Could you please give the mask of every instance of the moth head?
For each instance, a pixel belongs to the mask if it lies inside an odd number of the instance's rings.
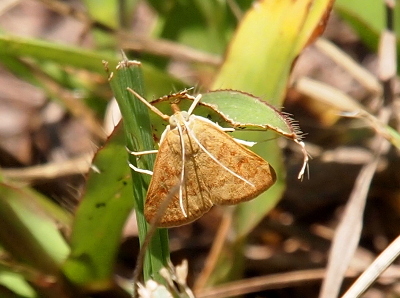
[[[180,111],[178,112],[177,112],[173,115],[169,117],[169,123],[171,127],[172,128],[173,128],[177,127],[180,123],[184,122],[188,122],[190,117],[189,113],[185,111]]]

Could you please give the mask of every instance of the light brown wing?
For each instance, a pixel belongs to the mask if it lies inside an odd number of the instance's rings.
[[[265,160],[238,143],[231,137],[213,124],[195,117],[189,124],[192,133],[203,146],[219,163],[215,162],[185,131],[184,135],[185,151],[185,179],[182,186],[184,207],[187,216],[185,217],[179,203],[179,192],[174,193],[159,223],[159,227],[171,227],[190,223],[205,214],[214,204],[225,205],[231,205],[250,200],[254,198],[272,186],[276,179],[275,171]],[[179,134],[177,130],[171,130],[167,134],[159,149],[156,159],[153,174],[147,195],[145,206],[145,216],[148,222],[153,219],[165,199],[170,196],[170,191],[179,185],[182,166],[182,153]],[[226,170],[221,164],[252,184],[247,183]]]
[[[197,121],[193,122],[192,130],[198,141],[223,165],[252,184],[253,186],[238,178],[210,158],[204,151],[200,151],[196,157],[196,162],[201,176],[210,194],[213,203],[219,205],[231,205],[250,200],[256,197],[274,184],[276,180],[276,175],[274,170],[267,161],[237,142],[230,136],[215,125],[197,117]]]
[[[193,159],[196,159],[197,153],[192,151],[197,149],[191,146],[186,133],[184,138],[185,142],[186,155],[185,160],[185,179],[182,187],[184,207],[187,217],[184,215],[179,202],[179,192],[177,191],[172,197],[160,220],[159,227],[171,227],[178,226],[189,223],[199,218],[211,208],[212,204],[209,192],[205,184],[195,171],[199,170],[193,166]],[[145,204],[145,216],[147,221],[150,222],[156,214],[164,200],[170,197],[170,190],[177,189],[176,186],[180,184],[180,178],[182,166],[182,155],[181,151],[180,138],[177,130],[172,130],[167,133],[164,140],[160,145],[159,151],[156,158],[153,172],[153,176],[150,183]]]

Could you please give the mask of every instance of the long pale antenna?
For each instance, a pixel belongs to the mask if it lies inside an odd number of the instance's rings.
[[[142,96],[132,89],[128,87],[127,90],[132,93],[140,100],[152,111],[158,115],[165,120],[167,120],[171,117],[167,115],[162,113],[161,111],[152,105],[145,99]]]
[[[179,197],[179,201],[181,209],[183,214],[186,218],[188,217],[183,204],[183,194],[182,187],[184,179],[185,173],[185,156],[186,154],[185,149],[185,145],[183,137],[183,132],[181,127],[178,123],[177,128],[179,133],[182,151],[181,150],[182,158],[182,163],[180,179]]]
[[[194,98],[194,100],[190,107],[188,111],[187,111],[189,115],[191,115],[195,107],[196,107],[202,96],[203,95],[199,94]]]

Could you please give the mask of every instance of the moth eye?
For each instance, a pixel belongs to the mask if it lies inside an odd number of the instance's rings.
[[[178,123],[175,116],[173,114],[171,117],[170,115],[169,122],[169,123],[171,127],[176,127]]]
[[[186,121],[189,121],[190,115],[187,113],[189,112],[183,111],[181,113],[182,118]]]

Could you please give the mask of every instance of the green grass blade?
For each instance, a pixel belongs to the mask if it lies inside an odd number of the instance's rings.
[[[130,87],[140,94],[144,94],[144,86],[141,65],[137,64],[130,64],[125,60],[114,73],[113,77],[110,81],[111,86],[120,107],[123,119],[127,145],[130,150],[137,151],[152,150],[154,146],[152,135],[148,108],[128,91],[126,87]],[[169,260],[169,252],[168,235],[166,229],[157,229],[148,248],[145,259],[144,268],[144,276],[145,280],[152,278],[161,283],[165,282],[159,274],[159,270],[167,265],[167,260]],[[144,204],[146,192],[150,178],[131,170],[136,212],[139,231],[139,238],[142,245],[150,227],[144,217]],[[134,165],[144,169],[152,169],[154,164],[155,157],[151,155],[145,156],[137,162],[135,156],[129,155],[129,162]]]
[[[39,61],[51,61],[64,66],[80,68],[98,73],[104,76],[104,69],[101,62],[105,60],[109,62],[110,66],[115,66],[120,60],[114,56],[97,51],[92,51],[77,47],[35,39],[24,38],[10,35],[0,34],[0,63],[10,66],[10,69],[14,71],[15,69],[8,61],[9,57],[21,58],[22,57],[27,57],[35,59]],[[149,97],[158,97],[169,92],[172,86],[178,90],[186,87],[182,82],[166,74],[147,64],[142,66],[144,79],[148,82],[153,82],[153,88],[150,89],[151,93],[145,94]],[[15,67],[20,67],[20,65],[15,65]]]
[[[104,69],[101,62],[103,59],[107,59],[112,63],[117,64],[118,62],[117,58],[98,52],[96,52],[77,47],[73,47],[57,43],[53,43],[42,40],[25,38],[9,35],[0,34],[0,53],[6,54],[11,56],[22,57],[26,56],[41,60],[53,61],[60,64],[82,68],[99,73],[104,74]]]

